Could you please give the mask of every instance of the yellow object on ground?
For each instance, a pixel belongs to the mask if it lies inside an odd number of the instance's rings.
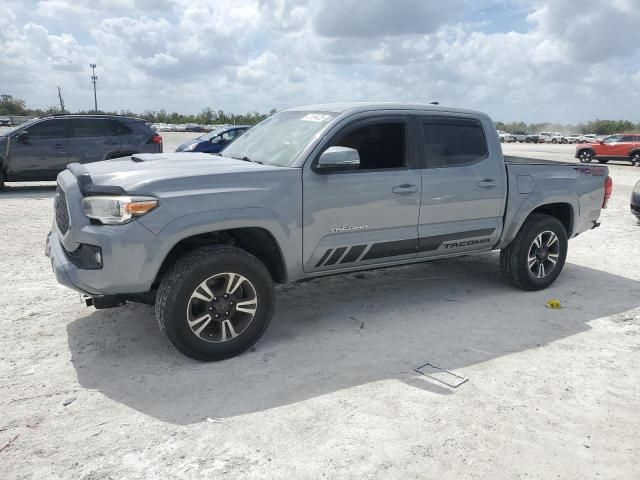
[[[562,307],[561,303],[559,300],[555,299],[550,299],[546,304],[547,307],[553,309],[561,309]]]

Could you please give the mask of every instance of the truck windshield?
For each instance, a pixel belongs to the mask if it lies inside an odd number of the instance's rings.
[[[331,112],[285,111],[269,117],[247,131],[221,152],[223,156],[253,161],[268,165],[281,166],[291,166],[300,152],[310,143],[337,114]]]

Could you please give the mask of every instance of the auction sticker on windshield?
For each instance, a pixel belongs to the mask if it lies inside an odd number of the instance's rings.
[[[301,118],[301,120],[305,121],[318,122],[324,122],[330,119],[331,115],[326,114],[310,113],[312,114],[308,114]]]

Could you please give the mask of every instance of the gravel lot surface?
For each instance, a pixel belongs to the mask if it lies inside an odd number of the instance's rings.
[[[0,196],[0,424],[0,477],[4,479],[301,478],[636,479],[640,478],[640,254],[640,227],[629,212],[630,191],[640,176],[640,168],[610,164],[615,189],[610,208],[602,214],[602,226],[571,241],[565,272],[549,290],[532,293],[517,290],[502,279],[496,253],[328,278],[278,288],[277,310],[270,328],[252,351],[221,363],[201,364],[181,356],[162,338],[150,307],[131,305],[118,309],[98,311],[81,306],[78,294],[57,285],[44,252],[44,241],[52,221],[53,184],[11,184]],[[504,145],[505,154],[573,161],[573,145]],[[458,388],[449,388],[412,370],[427,361],[470,379]],[[163,133],[167,152],[191,134]],[[549,299],[558,299],[564,308],[555,310],[544,307]]]

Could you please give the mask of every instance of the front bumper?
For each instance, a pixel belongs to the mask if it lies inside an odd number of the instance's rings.
[[[59,283],[82,293],[93,296],[143,293],[149,291],[155,279],[152,276],[155,269],[148,268],[153,259],[153,250],[157,247],[158,237],[138,221],[135,220],[123,225],[92,225],[82,211],[81,202],[82,194],[74,177],[68,170],[58,176],[59,184],[65,193],[70,225],[68,230],[61,231],[55,222],[47,238],[45,253],[50,259],[53,271]],[[82,263],[73,255],[85,246],[95,246],[101,251],[101,268],[82,268]]]

